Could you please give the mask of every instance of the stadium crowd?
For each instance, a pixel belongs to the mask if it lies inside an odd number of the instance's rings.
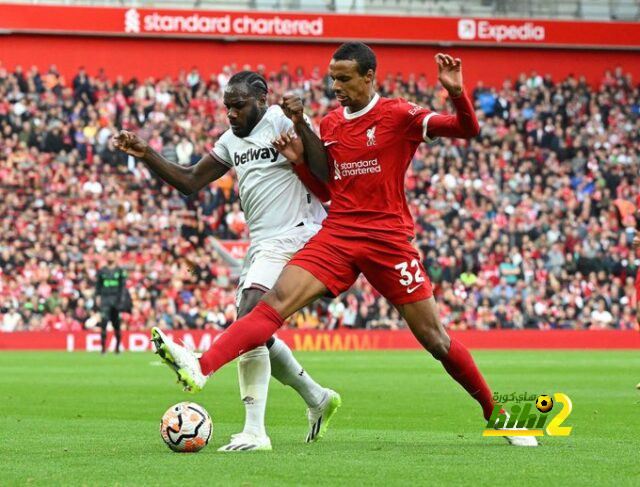
[[[68,81],[52,66],[41,72],[38,67],[9,69],[0,64],[0,330],[71,330],[95,327],[100,319],[95,306],[95,277],[109,249],[117,250],[120,265],[127,269],[133,309],[123,317],[128,329],[141,329],[160,323],[172,328],[226,327],[235,317],[234,279],[213,239],[234,240],[248,237],[233,176],[229,174],[194,196],[185,197],[160,181],[141,164],[114,149],[110,138],[120,129],[137,131],[168,159],[184,165],[194,164],[228,127],[221,94],[236,66],[227,66],[219,74],[204,78],[195,67],[173,78],[136,80],[80,71]],[[634,279],[640,258],[631,247],[640,192],[640,88],[619,68],[612,69],[595,88],[577,76],[558,81],[532,72],[504,82],[502,87],[471,86],[481,126],[481,135],[472,141],[442,140],[418,148],[407,177],[407,195],[416,223],[416,241],[434,285],[443,320],[450,328],[636,328]],[[331,301],[323,301],[293,316],[289,325],[306,328],[322,327],[397,328],[404,326],[396,310],[381,298],[362,277],[350,291]],[[270,103],[277,103],[285,91],[296,90],[303,96],[314,124],[336,104],[329,89],[330,81],[317,67],[309,74],[284,64],[278,72],[263,72],[270,84]],[[440,112],[450,109],[446,92],[422,75],[388,75],[378,80],[381,95],[400,96]]]

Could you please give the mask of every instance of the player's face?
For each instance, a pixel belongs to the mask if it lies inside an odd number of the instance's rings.
[[[224,104],[227,109],[227,114],[232,132],[238,137],[245,137],[249,135],[264,113],[265,102],[264,97],[257,99],[250,94],[246,86],[235,86],[228,86],[224,94]]]
[[[329,73],[333,81],[332,87],[337,99],[342,106],[349,107],[352,111],[356,111],[365,107],[369,102],[373,94],[372,83],[374,76],[374,72],[370,69],[365,75],[361,75],[358,70],[358,63],[353,60],[338,60],[332,59],[329,66]]]

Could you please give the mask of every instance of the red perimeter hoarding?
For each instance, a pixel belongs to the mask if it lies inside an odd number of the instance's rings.
[[[40,6],[17,4],[2,4],[0,8],[0,29],[10,33],[45,33],[136,36],[164,36],[236,39],[262,39],[308,41],[331,41],[358,40],[383,43],[437,44],[452,45],[494,45],[538,47],[564,47],[610,49],[638,49],[640,40],[640,24],[629,22],[560,21],[531,19],[480,19],[445,17],[415,17],[325,14],[307,13],[303,14],[196,10],[167,10],[163,9],[68,6]]]
[[[355,39],[376,43],[380,78],[390,74],[425,74],[430,83],[435,79],[434,54],[443,50],[463,59],[466,85],[474,86],[479,80],[490,86],[500,87],[505,79],[513,79],[522,72],[548,74],[557,80],[572,74],[585,77],[590,84],[597,87],[605,70],[620,66],[635,79],[640,79],[640,24],[636,23],[447,18],[437,17],[392,17],[349,15],[139,9],[128,8],[43,6],[2,4],[0,8],[0,63],[12,71],[18,63],[27,69],[33,65],[45,72],[53,63],[69,82],[81,65],[93,76],[102,67],[110,77],[175,77],[179,71],[196,67],[204,77],[220,72],[223,66],[235,64],[239,68],[247,64],[254,68],[262,63],[268,72],[280,69],[282,63],[287,62],[292,70],[299,66],[309,73],[315,66],[324,72],[333,51],[339,41]]]
[[[640,349],[640,333],[634,331],[606,330],[593,331],[587,330],[554,330],[550,331],[528,330],[496,330],[492,331],[478,331],[450,332],[450,335],[473,349]],[[293,330],[280,330],[277,335],[295,350],[308,351],[324,350],[331,351],[376,350],[418,350],[422,349],[409,330],[394,331],[372,330],[349,330],[341,329],[334,331]],[[0,350],[39,350],[100,351],[100,334],[96,332],[84,332],[26,332],[0,333]],[[206,350],[219,332],[212,331],[194,330],[168,332],[176,339],[197,350]],[[124,332],[122,343],[124,350],[133,351],[152,351],[147,332]],[[108,345],[112,351],[116,347],[113,334],[108,335]]]

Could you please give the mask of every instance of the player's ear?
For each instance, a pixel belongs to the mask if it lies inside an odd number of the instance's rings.
[[[257,98],[258,105],[261,106],[265,106],[267,102],[267,95],[265,94],[260,94]]]
[[[375,72],[373,69],[369,69],[365,75],[364,77],[365,77],[368,83],[372,83],[375,79]]]

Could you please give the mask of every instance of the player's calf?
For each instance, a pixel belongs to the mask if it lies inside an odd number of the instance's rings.
[[[413,303],[399,305],[398,309],[416,338],[424,348],[432,354],[436,359],[441,360],[446,357],[449,351],[450,343],[450,339],[440,321],[438,315],[434,299],[431,298]]]
[[[481,405],[485,419],[490,416],[494,405],[492,393],[469,352],[460,342],[450,339],[439,320],[435,300],[432,298],[400,306],[401,313],[408,323],[413,333],[424,347],[437,359],[441,362],[448,373],[454,379]]]

